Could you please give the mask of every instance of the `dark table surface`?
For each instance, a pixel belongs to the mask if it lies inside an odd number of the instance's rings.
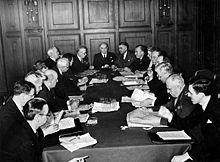
[[[75,157],[79,157],[87,155],[90,157],[85,160],[91,162],[120,162],[124,161],[129,162],[144,162],[142,161],[151,162],[155,162],[159,161],[163,162],[170,161],[173,156],[175,155],[184,153],[190,146],[190,142],[183,142],[157,143],[153,142],[149,137],[148,132],[155,132],[159,130],[168,130],[171,128],[154,128],[149,131],[147,131],[141,128],[129,128],[125,130],[121,130],[121,126],[126,126],[126,114],[131,111],[135,109],[130,103],[120,103],[120,109],[114,112],[102,113],[98,112],[90,115],[98,118],[98,124],[94,126],[84,126],[86,132],[87,130],[93,138],[97,139],[98,143],[95,145],[80,149],[71,153],[63,147],[61,145],[57,145],[50,147],[45,148],[43,154],[43,162],[66,162],[70,160]],[[110,74],[108,73],[110,79],[107,84],[101,84],[92,86],[94,87],[89,87],[85,93],[84,98],[85,96],[84,104],[93,102],[97,101],[101,98],[116,98],[117,102],[121,100],[121,96],[127,95],[127,96],[131,95],[131,91],[122,86],[120,82],[116,82],[111,79],[116,74],[111,72]]]

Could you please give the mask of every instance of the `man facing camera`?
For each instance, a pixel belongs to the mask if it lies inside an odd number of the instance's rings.
[[[116,67],[121,68],[129,67],[131,64],[136,58],[134,52],[130,51],[129,48],[129,44],[126,42],[120,42],[119,45],[119,55],[118,55],[116,60],[114,64]]]
[[[99,47],[100,51],[100,53],[95,54],[94,59],[94,63],[93,61],[94,68],[98,70],[107,69],[111,68],[111,67],[114,63],[116,59],[116,55],[114,53],[110,52],[108,52],[108,44],[104,42],[102,42]]]
[[[137,72],[140,71],[146,71],[148,68],[150,61],[147,55],[147,47],[143,45],[137,45],[135,48],[135,54],[136,58],[129,67],[124,68],[126,72],[127,71]]]

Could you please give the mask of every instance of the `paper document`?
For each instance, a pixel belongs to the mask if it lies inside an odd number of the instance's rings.
[[[146,108],[138,108],[128,113],[126,118],[127,122],[127,125],[130,127],[168,127],[165,125],[161,125],[160,123],[161,117],[158,116],[158,112],[153,112],[149,110]]]
[[[136,101],[142,101],[148,98],[154,100],[156,99],[155,95],[152,93],[147,92],[149,91],[143,91],[139,89],[135,89],[132,94],[131,96],[131,100],[132,99]]]
[[[59,124],[60,121],[64,112],[64,110],[61,110],[55,118],[54,122],[55,124]]]
[[[75,127],[75,123],[74,118],[70,117],[66,117],[68,118],[61,119],[59,123],[59,129],[61,130]]]
[[[92,109],[92,113],[99,112],[105,112],[118,111],[119,107],[120,109],[119,102],[114,102],[106,104],[104,103],[94,102],[94,105]]]
[[[78,117],[81,123],[86,123],[89,117],[89,114],[80,114]]]
[[[180,131],[171,131],[161,132],[157,132],[157,135],[164,140],[191,140],[191,137],[187,135],[184,131],[184,130]]]
[[[102,83],[107,83],[108,81],[108,79],[100,79],[92,78],[92,80],[88,83],[91,84],[97,83],[95,84]]]
[[[61,145],[71,152],[72,152],[81,148],[88,146],[93,145],[97,143],[97,140],[92,137],[91,137],[89,133],[86,133],[86,134],[79,136],[73,136],[72,138],[68,137],[68,138],[66,137],[58,139],[61,141]]]

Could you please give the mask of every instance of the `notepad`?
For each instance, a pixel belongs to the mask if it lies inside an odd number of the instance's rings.
[[[184,130],[180,131],[171,131],[159,132],[155,133],[161,138],[164,140],[191,140],[191,137],[186,134]]]

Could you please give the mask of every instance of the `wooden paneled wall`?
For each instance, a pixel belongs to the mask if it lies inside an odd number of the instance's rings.
[[[190,74],[192,69],[186,65],[186,61],[192,64],[194,59],[195,39],[194,31],[195,21],[192,15],[193,6],[191,7],[193,0],[179,0],[181,1],[170,0],[171,9],[170,10],[170,16],[171,24],[160,25],[159,6],[159,0],[64,0],[38,0],[39,22],[29,22],[26,13],[26,7],[23,0],[1,0],[1,8],[2,40],[3,47],[0,57],[4,56],[2,64],[0,61],[0,71],[6,71],[5,80],[1,78],[6,83],[4,87],[10,88],[15,81],[23,77],[27,72],[31,70],[34,62],[40,59],[45,59],[47,49],[52,46],[57,46],[62,53],[74,53],[79,45],[86,45],[88,49],[89,62],[92,64],[94,55],[99,51],[98,46],[103,41],[108,43],[110,51],[118,52],[118,43],[122,41],[128,42],[132,51],[137,44],[143,44],[148,46],[155,45],[166,51],[168,55],[173,57],[176,63],[183,65]],[[7,89],[1,88],[1,92]]]

